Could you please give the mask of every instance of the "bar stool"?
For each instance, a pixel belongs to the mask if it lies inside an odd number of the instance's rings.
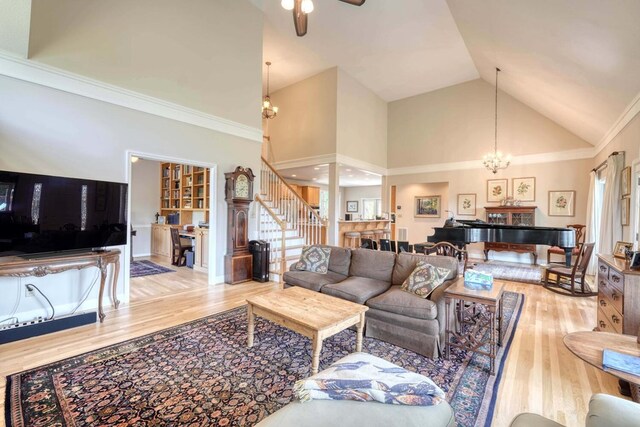
[[[362,230],[364,231],[360,231],[361,239],[368,239],[375,240],[374,231],[372,230]]]
[[[373,230],[374,238],[375,241],[379,243],[381,238],[385,237],[384,236],[384,230],[380,229],[375,229],[377,230]]]
[[[383,234],[382,238],[389,239],[390,239],[391,231],[390,229],[382,229],[380,230],[384,233]]]
[[[344,237],[344,247],[352,248],[356,248],[360,246],[361,233],[356,231],[348,231],[350,232],[345,232]]]

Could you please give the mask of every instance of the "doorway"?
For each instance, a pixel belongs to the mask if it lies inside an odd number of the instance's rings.
[[[128,214],[131,226],[125,266],[125,292],[130,302],[146,301],[215,284],[217,255],[214,246],[216,226],[216,165],[186,159],[172,158],[145,153],[129,152],[127,157],[129,193]],[[174,265],[173,240],[179,241],[186,250],[178,265]]]

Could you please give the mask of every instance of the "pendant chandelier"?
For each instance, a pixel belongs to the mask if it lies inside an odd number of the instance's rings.
[[[496,68],[495,100],[495,123],[494,146],[493,152],[486,154],[483,158],[483,165],[490,171],[495,174],[496,174],[498,170],[505,169],[510,165],[510,154],[503,158],[503,155],[497,148],[498,114],[498,74],[501,70]]]
[[[297,36],[302,37],[307,33],[308,20],[307,15],[314,11],[314,5],[312,0],[281,0],[281,6],[285,9],[293,12],[293,16],[294,24]],[[360,6],[364,4],[366,0],[339,0],[345,3],[356,6]]]
[[[273,105],[270,99],[270,93],[269,86],[270,80],[269,69],[272,62],[266,62],[267,68],[267,90],[266,94],[263,99],[262,106],[262,117],[265,119],[272,119],[276,117],[278,112],[278,107],[274,106]]]

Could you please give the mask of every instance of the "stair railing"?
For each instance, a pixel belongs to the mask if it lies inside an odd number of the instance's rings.
[[[257,216],[258,220],[258,231],[259,239],[268,242],[271,248],[275,248],[277,243],[280,242],[280,251],[271,249],[269,252],[269,264],[273,263],[280,266],[278,272],[271,271],[271,266],[269,265],[269,274],[274,273],[278,273],[279,282],[283,283],[283,275],[286,270],[286,223],[278,217],[278,216],[257,193],[255,196],[258,208]]]
[[[262,158],[260,190],[263,200],[269,202],[274,211],[278,213],[286,224],[285,228],[297,230],[298,236],[304,239],[305,245],[323,244],[326,243],[326,225],[316,210],[305,201],[264,158]]]

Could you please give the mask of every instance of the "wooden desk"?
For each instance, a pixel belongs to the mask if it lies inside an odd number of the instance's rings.
[[[445,358],[449,359],[451,345],[465,350],[477,352],[490,357],[490,374],[495,375],[495,360],[497,353],[497,346],[502,346],[502,330],[503,308],[502,299],[504,282],[496,280],[491,290],[474,290],[464,287],[464,277],[459,277],[456,282],[447,288],[444,293],[445,299],[446,324],[445,329]],[[459,323],[459,327],[452,322],[450,304],[456,301],[455,310]],[[488,329],[490,339],[477,341],[476,337],[484,329]],[[476,310],[475,304],[486,306],[486,312]],[[479,349],[488,342],[490,350],[488,353]]]
[[[638,356],[640,357],[640,345],[639,338],[635,336],[612,333],[592,331],[570,333],[564,336],[563,341],[565,345],[574,355],[595,367],[613,375],[631,384],[632,397],[634,401],[640,402],[640,376],[635,375],[603,367],[603,350],[606,348],[622,353]]]
[[[298,287],[292,287],[282,290],[277,290],[247,299],[248,329],[248,347],[253,347],[254,331],[254,319],[256,315],[272,321],[312,339],[313,345],[311,374],[317,374],[319,367],[319,358],[322,347],[323,340],[353,325],[357,325],[356,351],[360,352],[362,348],[363,331],[365,322],[365,313],[369,307]]]
[[[0,277],[43,277],[50,274],[55,274],[74,269],[80,270],[85,268],[96,267],[100,269],[100,282],[98,308],[100,322],[103,322],[105,316],[102,303],[107,274],[107,269],[109,265],[113,265],[112,301],[114,308],[118,308],[120,302],[117,298],[117,284],[120,265],[119,258],[121,252],[117,249],[101,252],[89,252],[66,256],[62,255],[31,260],[13,256],[9,257],[0,258]]]

